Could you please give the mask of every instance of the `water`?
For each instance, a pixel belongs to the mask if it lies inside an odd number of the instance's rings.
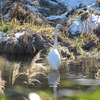
[[[7,100],[17,100],[14,98],[19,97],[21,97],[16,99],[19,100],[24,100],[23,97],[27,98],[29,93],[31,92],[35,92],[41,95],[41,94],[46,93],[46,95],[50,95],[50,97],[48,96],[47,98],[53,98],[53,100],[59,100],[64,97],[69,97],[71,98],[72,96],[76,95],[74,91],[78,91],[89,90],[93,85],[97,86],[100,85],[99,79],[98,81],[96,78],[96,74],[98,70],[99,64],[100,62],[99,53],[94,55],[94,54],[87,53],[85,56],[81,56],[77,57],[74,61],[69,60],[67,61],[63,61],[61,65],[60,66],[58,71],[51,71],[47,63],[40,60],[39,62],[37,63],[42,62],[45,68],[47,67],[47,69],[45,70],[36,65],[36,68],[28,69],[31,68],[32,60],[34,57],[30,55],[25,56],[15,55],[1,55],[0,58],[0,69],[2,72],[2,79],[6,81],[5,86],[5,95],[7,95]],[[37,73],[35,74],[33,76],[33,73]],[[38,79],[36,80],[32,81],[34,80],[32,79]],[[35,67],[35,62],[34,65]],[[48,100],[50,99],[46,99]],[[68,99],[70,100],[72,99]],[[39,73],[40,72],[42,73]]]

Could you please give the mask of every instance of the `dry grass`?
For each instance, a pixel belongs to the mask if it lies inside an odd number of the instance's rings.
[[[2,75],[1,69],[0,71],[0,94],[4,94],[5,85],[6,81],[2,79],[1,73]]]
[[[97,47],[98,46],[100,41],[99,38],[100,37],[98,37],[94,34],[83,34],[85,35],[80,38],[84,37],[83,38],[84,40],[82,44],[83,49],[90,50],[91,50],[95,47],[96,49]]]
[[[43,15],[38,12],[33,11],[35,10],[30,10],[25,4],[21,3],[16,3],[12,4],[10,9],[9,10],[8,15],[9,13],[8,19],[9,19],[6,23],[3,19],[2,17],[2,22],[0,28],[1,31],[3,31],[11,33],[13,32],[15,33],[22,30],[27,29],[34,30],[34,32],[50,33],[52,33],[53,28],[48,24],[48,20],[46,20],[46,19]],[[12,32],[11,31],[12,28]]]
[[[12,33],[14,33],[18,32],[22,30],[27,30],[25,29],[31,30],[38,33],[41,33],[46,34],[44,33],[49,34],[53,33],[54,29],[53,27],[43,26],[39,26],[35,25],[32,23],[25,23],[22,25],[18,26],[12,30]]]
[[[13,85],[15,81],[21,74],[19,71],[20,65],[20,63],[16,64],[15,63],[14,69],[12,75],[12,85]]]
[[[10,22],[6,22],[2,21],[0,28],[0,31],[6,32],[10,34],[7,34],[7,35],[16,33],[23,30],[30,30],[38,33],[49,34],[53,33],[54,29],[53,27],[49,26],[43,26],[35,25],[33,21],[32,21],[29,23],[25,23],[21,24],[20,21],[19,21],[15,18],[13,18],[13,20],[12,18]]]
[[[12,6],[14,8],[12,9],[14,10],[10,9],[10,13],[8,14],[10,14],[10,18],[12,19],[15,18],[20,21],[21,24],[26,23],[33,23],[34,25],[41,26],[49,26],[48,22],[45,17],[40,14],[39,12],[35,12],[35,11],[29,9],[25,4],[21,3],[16,3]]]
[[[36,63],[36,62],[40,57],[40,55],[41,51],[39,51],[36,55],[31,62],[30,66],[27,68],[26,72],[22,72],[25,73],[23,74],[27,76],[27,81],[24,81],[24,83],[29,84],[35,85],[34,84],[33,82],[35,81],[40,83],[40,81],[35,78],[37,75],[41,74],[46,76],[45,72],[42,72],[44,71],[42,70],[47,71],[47,67],[44,66],[40,63]]]
[[[94,30],[93,28],[94,33],[98,36],[100,36],[100,25],[98,25]]]
[[[3,52],[15,54],[35,54],[40,50],[49,45],[49,43],[47,42],[49,39],[45,38],[47,37],[41,33],[35,33],[31,31],[26,30],[25,32],[24,30],[25,34],[21,35],[18,39],[18,41],[15,37],[11,37],[7,40],[9,41],[4,42],[6,41],[1,41],[1,47],[0,47]],[[48,40],[46,41],[45,42],[46,39]]]
[[[40,30],[38,30],[38,29],[37,27],[38,32],[35,32],[29,29],[21,29],[24,31],[21,31],[25,33],[24,34],[17,38],[14,34],[8,35],[6,36],[11,37],[6,40],[8,41],[6,41],[3,39],[1,39],[0,44],[0,51],[5,53],[18,54],[35,54],[42,49],[45,49],[49,47],[53,40],[52,37],[54,35],[41,33],[43,32],[47,32],[47,31],[46,29],[48,28],[43,29],[42,30],[42,26]],[[49,30],[49,27],[48,29],[48,33],[50,32],[51,33]],[[35,29],[34,26],[33,28]],[[29,27],[28,25],[27,27]],[[38,31],[42,31],[40,32]]]
[[[41,63],[36,63],[36,61],[40,59],[41,51],[39,51],[36,55],[31,62],[30,66],[27,66],[29,67],[25,70],[27,71],[19,72],[20,64],[21,63],[15,64],[14,69],[12,75],[12,85],[13,85],[16,79],[21,75],[23,75],[27,77],[27,81],[24,81],[24,83],[29,85],[31,85],[29,84],[34,85],[34,82],[37,82],[42,83],[37,79],[36,78],[37,75],[42,75],[46,76],[46,74],[48,71],[50,69],[42,65],[44,64]]]

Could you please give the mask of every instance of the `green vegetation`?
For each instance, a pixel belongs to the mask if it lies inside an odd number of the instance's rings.
[[[14,33],[18,32],[22,30],[27,30],[25,29],[33,30],[35,32],[39,32],[43,33],[50,34],[53,32],[54,28],[50,27],[42,27],[35,25],[32,23],[25,23],[21,25],[20,21],[19,21],[15,18],[13,19],[9,22],[4,22],[3,20],[0,27],[0,31],[6,32],[9,33],[12,31],[12,33]]]
[[[82,94],[82,96],[76,97],[76,100],[100,100],[99,96],[100,98],[100,88],[97,89],[89,93],[87,93],[87,92]]]
[[[12,19],[11,22],[5,22],[2,20],[1,22],[0,31],[7,32],[7,33],[11,31],[13,29],[19,26],[20,25],[19,21],[15,20],[17,19]]]
[[[98,88],[92,91],[77,91],[73,90],[69,91],[71,90],[66,90],[66,89],[64,90],[69,92],[70,91],[70,94],[66,94],[66,96],[62,97],[57,97],[56,96],[57,100],[100,100],[99,96],[100,98],[100,88]],[[12,97],[14,98],[20,97],[22,95],[23,97],[23,99],[18,99],[21,100],[27,100],[28,98],[28,96],[26,97],[24,97],[24,95],[28,95],[29,93],[33,91],[35,91],[35,93],[36,93],[40,96],[42,100],[55,100],[52,98],[55,98],[53,94],[50,90],[37,91],[33,89],[32,90],[30,89],[25,90],[25,88],[20,87],[16,86],[14,90],[20,94],[18,95],[16,96],[18,97],[14,96],[16,97]],[[0,100],[11,100],[11,97],[8,95],[0,95]],[[19,93],[23,93],[21,94]],[[65,93],[64,94],[65,96]]]

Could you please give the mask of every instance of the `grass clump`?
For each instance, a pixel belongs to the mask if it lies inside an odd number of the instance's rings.
[[[11,31],[10,30],[15,28],[20,25],[19,20],[18,22],[15,18],[10,21],[12,22],[5,22],[3,21],[1,22],[0,31],[7,32],[7,33]]]
[[[35,32],[50,33],[52,33],[53,28],[49,25],[47,20],[46,19],[43,15],[39,13],[29,9],[25,4],[21,3],[15,3],[14,6],[13,4],[11,9],[9,9],[8,16],[7,16],[9,20],[6,22],[2,19],[4,19],[2,15],[1,16],[0,18],[1,22],[0,31],[11,33],[13,33],[11,32],[15,33],[22,30],[29,29],[34,31]]]
[[[53,32],[54,28],[53,27],[41,26],[34,25],[34,23],[30,22],[32,23],[24,23],[21,25],[20,21],[19,21],[15,18],[10,21],[12,22],[6,22],[2,21],[2,23],[0,27],[0,31],[6,32],[7,33],[11,33],[9,32],[14,33],[16,33],[20,31],[28,29],[29,30],[33,30],[31,31],[42,33],[51,34]]]
[[[1,77],[2,73],[0,69],[0,94],[4,94],[5,85],[6,81],[2,79],[2,75]]]
[[[77,18],[81,16],[78,15],[74,15],[72,16],[67,20],[67,24],[68,26],[72,24],[72,20],[73,21]]]
[[[22,30],[28,29],[34,31],[35,32],[42,33],[51,34],[53,32],[54,28],[50,27],[44,26],[43,27],[35,25],[31,23],[24,23],[24,24],[20,26],[19,25],[17,29]],[[16,30],[16,29],[15,28],[15,30]]]

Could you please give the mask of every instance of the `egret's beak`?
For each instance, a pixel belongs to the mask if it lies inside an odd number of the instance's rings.
[[[66,27],[61,27],[63,28],[68,30],[68,28]]]

